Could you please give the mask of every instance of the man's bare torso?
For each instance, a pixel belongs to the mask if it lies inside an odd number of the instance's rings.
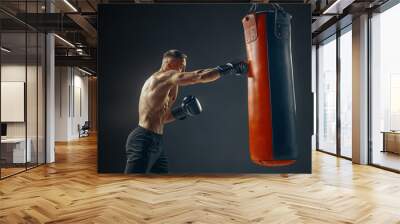
[[[177,85],[170,86],[164,85],[168,77],[169,76],[176,71],[170,71],[166,72],[157,72],[155,73],[147,79],[142,88],[139,101],[139,125],[142,127],[162,135],[163,131],[164,123],[166,123],[171,116],[171,108],[175,101],[177,95],[178,89]]]

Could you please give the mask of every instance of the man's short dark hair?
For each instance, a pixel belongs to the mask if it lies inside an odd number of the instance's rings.
[[[187,55],[186,55],[180,51],[175,49],[172,49],[167,51],[163,54],[163,58],[168,57],[170,57],[178,59],[186,59],[187,57]]]

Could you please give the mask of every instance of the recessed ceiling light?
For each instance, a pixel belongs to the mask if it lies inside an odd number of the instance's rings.
[[[344,8],[351,4],[354,0],[336,0],[335,2],[322,12],[322,14],[331,14],[329,13],[336,14],[341,14],[343,10],[339,8]]]
[[[74,46],[73,44],[62,37],[56,34],[53,35],[63,42],[73,48],[75,48],[75,44]]]
[[[79,71],[80,71],[90,76],[94,75],[93,74],[79,67],[77,67]]]
[[[1,47],[1,51],[8,53],[9,53],[11,52],[12,51],[4,47]]]
[[[67,0],[63,0],[65,4],[69,6],[74,12],[78,12],[78,10]]]

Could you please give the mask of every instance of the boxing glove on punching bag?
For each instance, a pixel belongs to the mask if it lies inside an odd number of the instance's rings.
[[[249,64],[248,91],[249,133],[249,139],[250,153],[252,161],[263,166],[282,166],[289,165],[295,162],[297,157],[295,119],[296,111],[291,48],[291,15],[286,12],[280,7],[275,5],[273,9],[251,13],[245,16],[242,21],[244,29],[247,54]]]

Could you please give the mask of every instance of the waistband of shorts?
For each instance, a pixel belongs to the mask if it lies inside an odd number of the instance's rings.
[[[136,129],[143,132],[147,134],[149,134],[153,136],[158,138],[162,138],[162,134],[159,134],[155,132],[140,126],[139,124]]]

